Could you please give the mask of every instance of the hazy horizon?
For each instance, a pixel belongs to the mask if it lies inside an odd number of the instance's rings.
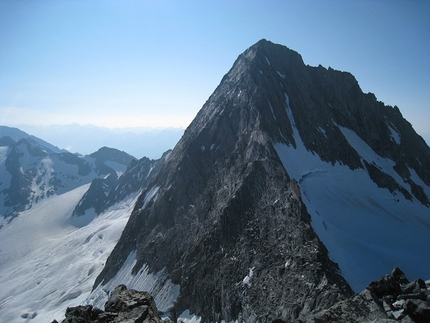
[[[320,65],[352,73],[364,92],[373,92],[378,100],[392,106],[396,105],[418,133],[430,143],[430,61],[427,54],[430,50],[430,1],[342,1],[338,0],[316,1],[231,1],[203,2],[181,1],[94,1],[88,2],[62,1],[0,1],[0,124],[15,127],[26,124],[43,125],[91,124],[108,128],[132,128],[141,127],[164,128],[186,128],[229,70],[239,54],[262,38],[284,45],[300,53],[305,63],[312,66]]]

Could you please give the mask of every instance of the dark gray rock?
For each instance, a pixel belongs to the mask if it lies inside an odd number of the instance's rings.
[[[67,308],[65,316],[67,317],[61,323],[124,323],[128,322],[139,323],[159,323],[164,322],[160,317],[156,306],[152,296],[145,292],[139,292],[131,289],[127,289],[125,285],[121,285],[114,289],[105,305],[105,311],[89,305]]]
[[[430,304],[427,300],[430,290],[422,279],[418,279],[412,282],[408,281],[405,275],[399,268],[395,268],[391,275],[387,275],[376,281],[371,282],[365,290],[352,297],[342,301],[327,309],[303,318],[302,321],[310,323],[349,322],[370,322],[411,322],[422,323],[430,321]],[[412,291],[417,292],[412,294],[405,294],[404,291],[408,292]]]
[[[422,321],[430,321],[430,304],[429,302],[418,299],[408,299],[405,304],[404,307],[406,313],[412,317]]]
[[[95,285],[104,284],[115,275],[131,252],[137,251],[137,263],[132,272],[136,273],[146,263],[152,273],[165,269],[173,283],[181,285],[181,292],[174,311],[179,314],[188,309],[206,321],[236,320],[239,316],[248,322],[259,320],[269,321],[277,319],[295,320],[300,314],[322,309],[353,293],[339,271],[337,264],[330,260],[326,249],[311,227],[311,218],[302,201],[299,186],[287,174],[274,148],[272,134],[278,136],[278,131],[274,131],[268,102],[281,102],[284,111],[286,97],[264,84],[256,65],[267,66],[264,56],[266,43],[262,42],[242,55],[186,131],[154,179],[142,193],[120,239]],[[285,137],[293,140],[288,131],[288,116],[280,108],[276,110],[278,121],[285,120],[281,129]],[[280,62],[286,57],[294,63],[302,63],[300,55],[287,49],[278,57]],[[146,193],[158,186],[157,197],[149,202],[145,200]],[[273,71],[262,71],[274,77]]]
[[[249,322],[292,321],[320,311],[352,295],[352,291],[312,228],[310,216],[302,200],[300,189],[285,169],[275,149],[278,142],[296,147],[294,131],[298,132],[306,148],[317,154],[325,161],[363,170],[378,186],[410,199],[415,198],[425,205],[430,205],[428,198],[420,187],[412,182],[410,193],[395,182],[393,176],[371,166],[363,166],[362,159],[340,130],[340,126],[351,129],[379,156],[391,158],[395,163],[395,171],[406,181],[411,178],[412,168],[426,185],[430,185],[430,149],[402,116],[398,108],[383,105],[372,93],[364,94],[352,74],[321,67],[306,66],[298,53],[285,47],[262,40],[241,54],[185,132],[153,180],[141,194],[120,239],[108,259],[105,267],[96,280],[94,287],[106,285],[119,272],[130,253],[136,254],[136,263],[130,274],[136,275],[145,264],[151,273],[163,271],[174,284],[180,285],[180,293],[173,310],[178,314],[188,310],[206,322],[243,320]],[[388,292],[398,294],[400,281],[388,277],[365,292],[377,298]],[[152,189],[157,191],[156,198],[146,199]],[[393,139],[392,131],[399,134],[401,141]],[[382,302],[373,312],[384,311]],[[294,117],[294,124],[289,115],[290,111]]]
[[[419,293],[422,289],[426,289],[426,285],[424,281],[422,279],[418,279],[411,282],[402,286],[402,294],[408,294]]]
[[[90,156],[97,157],[96,163],[99,171],[106,171],[109,175],[103,178],[97,178],[93,180],[90,187],[75,208],[73,212],[73,216],[78,217],[84,215],[87,210],[94,208],[97,215],[116,203],[122,200],[131,194],[146,188],[153,179],[164,162],[169,151],[165,152],[160,159],[154,160],[144,157],[139,160],[134,159],[130,161],[125,172],[119,178],[114,170],[104,164],[109,155],[106,153],[114,149],[103,148]],[[121,154],[113,155],[112,161],[120,162],[128,162],[130,156],[121,152]]]

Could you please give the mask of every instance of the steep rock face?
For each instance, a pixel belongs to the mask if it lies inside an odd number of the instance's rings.
[[[134,275],[146,263],[155,273],[166,268],[173,283],[180,285],[181,291],[175,307],[177,315],[187,309],[203,317],[205,321],[233,320],[241,317],[250,322],[263,318],[267,321],[278,317],[293,319],[305,312],[324,307],[352,292],[339,273],[337,266],[329,258],[326,250],[310,226],[310,218],[302,202],[297,184],[289,178],[273,147],[269,132],[270,124],[265,116],[270,105],[261,105],[262,95],[260,88],[254,84],[253,77],[260,72],[250,65],[255,61],[247,56],[257,56],[261,44],[241,56],[192,123],[163,166],[154,181],[141,196],[119,242],[95,285],[106,284],[120,269],[125,260],[132,252],[137,251]],[[272,302],[269,307],[257,304],[264,299]],[[292,53],[292,59],[296,59],[298,54]]]
[[[363,94],[352,74],[321,67],[305,66],[299,54],[285,47],[262,40],[242,53],[188,128],[147,190],[143,192],[118,243],[94,286],[99,288],[120,277],[129,281],[138,281],[149,272],[180,287],[179,297],[173,299],[171,311],[178,316],[186,309],[208,321],[243,319],[248,322],[268,322],[276,319],[293,320],[324,308],[351,294],[351,290],[320,240],[330,245],[329,251],[339,257],[349,280],[359,289],[363,281],[368,282],[376,270],[381,270],[378,262],[368,264],[366,254],[384,255],[383,265],[392,267],[390,258],[396,249],[378,249],[379,238],[366,241],[375,231],[361,228],[381,225],[389,230],[378,235],[390,243],[398,240],[401,229],[397,223],[413,228],[414,235],[407,234],[406,248],[412,247],[410,261],[402,260],[416,269],[422,252],[420,242],[428,241],[430,222],[428,211],[430,150],[402,117],[398,109],[383,105],[371,94]],[[335,179],[347,173],[352,180],[346,183]],[[401,214],[407,207],[414,211]],[[352,267],[363,259],[357,268]]]
[[[156,174],[170,152],[166,152],[160,159],[154,160],[144,157],[138,160],[126,158],[116,158],[109,159],[109,155],[104,157],[98,164],[105,165],[98,167],[99,171],[105,170],[110,174],[103,178],[97,178],[92,181],[91,185],[74,210],[73,215],[77,217],[84,216],[89,209],[94,209],[94,215],[97,215],[116,203],[123,200],[130,194],[137,192],[147,186]],[[113,169],[108,167],[104,162],[115,161],[120,162],[129,162],[128,166],[124,173],[119,176]],[[96,157],[93,153],[91,156]]]

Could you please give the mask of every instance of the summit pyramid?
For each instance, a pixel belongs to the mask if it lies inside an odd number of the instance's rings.
[[[371,93],[363,93],[353,75],[330,68],[307,66],[297,52],[262,39],[241,54],[187,129],[154,178],[140,196],[119,241],[95,283],[90,301],[97,305],[106,301],[109,291],[122,282],[130,288],[146,290],[153,294],[160,310],[174,317],[192,316],[206,322],[221,321],[270,322],[278,319],[292,321],[329,306],[364,288],[369,282],[399,266],[410,276],[427,276],[430,263],[430,222],[430,149],[404,118],[397,107],[386,106]]]

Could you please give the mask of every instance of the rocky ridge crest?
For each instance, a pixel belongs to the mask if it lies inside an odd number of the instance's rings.
[[[353,323],[357,322],[368,323],[382,323],[409,322],[424,323],[430,321],[430,280],[426,283],[421,279],[417,279],[411,282],[397,266],[390,274],[370,283],[365,290],[346,299],[338,302],[326,309],[300,316],[295,322],[300,323],[325,323],[334,322]],[[127,289],[125,285],[120,285],[112,291],[103,311],[90,305],[84,305],[66,309],[66,318],[61,323],[75,323],[79,322],[94,323],[110,323],[129,322],[150,323],[172,322],[168,317],[161,319],[155,303],[151,295],[146,292],[139,292],[131,289]],[[255,321],[278,323],[285,323],[286,321],[276,318],[271,320],[261,317],[256,317]],[[250,284],[252,277],[248,276],[244,284]],[[278,302],[291,302],[287,299],[282,299]],[[260,290],[260,293],[267,293],[267,290]],[[246,322],[246,320],[239,320],[239,322]],[[55,319],[52,323],[58,323]]]

